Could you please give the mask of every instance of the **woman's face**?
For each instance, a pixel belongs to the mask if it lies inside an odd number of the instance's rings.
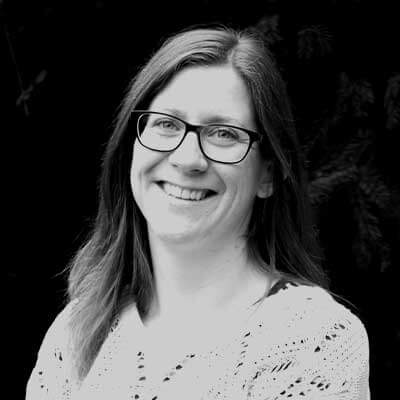
[[[252,148],[245,159],[237,164],[223,164],[211,161],[204,156],[199,147],[196,133],[190,131],[181,145],[175,151],[163,153],[147,149],[136,140],[134,144],[133,159],[131,170],[131,182],[134,199],[146,219],[150,235],[155,235],[163,240],[178,243],[202,244],[210,241],[214,244],[237,238],[246,232],[255,196],[266,197],[272,193],[271,178],[267,169],[267,163],[261,159],[257,144],[253,144]],[[171,114],[193,124],[225,123],[253,130],[256,128],[252,102],[244,82],[235,70],[229,65],[206,67],[189,67],[177,73],[169,83],[151,102],[149,110]],[[191,195],[191,189],[198,190],[193,195],[203,196],[204,191],[211,190],[214,194],[201,200],[186,200],[178,197]],[[189,190],[182,192],[182,188]]]

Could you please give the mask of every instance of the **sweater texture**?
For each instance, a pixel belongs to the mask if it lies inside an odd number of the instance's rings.
[[[286,280],[280,280],[271,289],[267,297],[255,307],[246,323],[223,340],[217,340],[201,351],[176,355],[176,360],[160,375],[152,376],[152,362],[146,358],[146,347],[141,347],[144,337],[144,326],[134,303],[117,317],[90,370],[83,382],[77,382],[73,377],[68,325],[68,321],[73,302],[66,306],[51,325],[40,347],[36,364],[27,383],[26,400],[176,400],[182,399],[201,400],[284,400],[369,400],[369,343],[366,329],[359,318],[322,288],[295,284]]]

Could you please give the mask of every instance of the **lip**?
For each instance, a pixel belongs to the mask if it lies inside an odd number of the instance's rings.
[[[208,194],[206,197],[201,200],[196,201],[185,199],[183,199],[176,197],[170,195],[165,192],[161,184],[168,181],[158,181],[156,182],[155,182],[158,189],[162,194],[167,197],[172,206],[173,204],[181,206],[186,205],[191,207],[195,206],[199,206],[203,204],[207,204],[208,202],[213,201],[215,196],[217,193],[216,192],[209,189],[212,193]],[[201,189],[196,189],[199,190],[203,190]],[[175,185],[178,186],[180,185]],[[179,186],[182,187],[184,186]]]
[[[210,194],[213,195],[217,193],[217,191],[209,188],[207,187],[203,187],[187,186],[178,184],[170,181],[164,180],[158,180],[154,182],[161,187],[163,183],[167,183],[178,187],[183,189],[190,190],[206,190],[212,193]]]

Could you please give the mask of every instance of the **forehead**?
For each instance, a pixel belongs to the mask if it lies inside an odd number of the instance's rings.
[[[181,117],[190,119],[191,122],[204,122],[204,120],[215,117],[225,117],[236,120],[250,126],[254,125],[254,114],[251,97],[244,81],[233,67],[229,65],[222,66],[204,66],[188,67],[178,72],[153,100],[150,105],[150,110],[167,112],[172,110],[180,112]]]

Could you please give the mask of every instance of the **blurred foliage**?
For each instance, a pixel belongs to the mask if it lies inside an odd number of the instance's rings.
[[[377,96],[378,89],[366,78],[352,77],[345,71],[338,69],[332,71],[329,61],[335,58],[335,35],[327,26],[314,24],[301,26],[298,31],[286,36],[281,32],[279,25],[280,16],[276,14],[262,17],[255,26],[263,33],[267,44],[283,62],[283,72],[287,78],[289,89],[294,80],[305,80],[301,87],[311,88],[310,93],[297,93],[297,101],[313,104],[312,89],[318,82],[314,75],[305,73],[293,77],[288,70],[306,64],[309,71],[317,71],[318,76],[323,75],[323,68],[328,70],[327,74],[333,75],[335,84],[332,91],[334,98],[330,105],[326,98],[318,99],[326,106],[322,111],[317,109],[299,129],[300,138],[307,162],[309,177],[309,195],[316,210],[334,204],[335,196],[345,188],[347,202],[351,205],[353,224],[345,224],[343,229],[350,229],[354,225],[352,251],[356,268],[363,271],[368,270],[384,271],[391,265],[392,257],[390,243],[397,232],[384,229],[389,224],[399,227],[398,185],[388,183],[385,174],[377,161],[377,146],[379,141],[390,147],[389,135],[399,130],[400,120],[400,104],[399,100],[400,74],[395,74],[388,79],[385,94],[385,128],[380,125],[378,119],[379,100]],[[295,46],[291,46],[292,36],[296,36]],[[323,58],[329,59],[327,64],[321,63]],[[285,64],[292,63],[285,70]],[[340,210],[330,209],[339,214]]]
[[[389,78],[386,89],[385,93],[384,106],[386,122],[386,128],[390,131],[394,130],[397,126],[398,129],[400,122],[400,74],[397,74]]]

